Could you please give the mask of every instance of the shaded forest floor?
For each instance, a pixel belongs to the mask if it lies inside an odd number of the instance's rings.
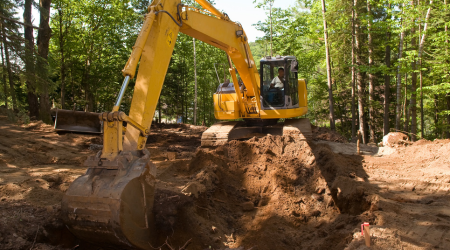
[[[366,249],[359,232],[361,222],[371,222],[372,249],[450,249],[450,199],[448,195],[450,187],[450,140],[420,141],[411,145],[392,148],[362,147],[363,155],[355,155],[356,145],[342,142],[338,135],[329,135],[325,129],[314,129],[315,141],[306,143],[287,136],[268,136],[247,141],[232,141],[213,150],[199,149],[201,133],[207,128],[182,125],[166,125],[159,128],[153,128],[147,146],[157,167],[157,187],[154,210],[158,230],[157,241],[151,244],[156,249],[179,248],[190,240],[186,249]],[[53,132],[52,127],[38,122],[22,125],[12,124],[0,113],[0,249],[100,249],[74,238],[59,219],[61,198],[73,180],[86,170],[81,164],[87,156],[95,154],[102,137],[76,134],[59,135]]]

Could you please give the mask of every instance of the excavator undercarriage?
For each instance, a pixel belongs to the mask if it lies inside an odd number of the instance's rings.
[[[268,134],[275,135],[290,135],[306,141],[312,139],[312,133],[309,119],[305,118],[301,118],[297,119],[287,119],[283,122],[279,122],[271,125],[264,125],[262,124],[259,126],[246,121],[228,121],[216,123],[209,128],[202,134],[201,143],[201,147],[214,147],[222,145],[231,140],[239,140],[265,136]]]

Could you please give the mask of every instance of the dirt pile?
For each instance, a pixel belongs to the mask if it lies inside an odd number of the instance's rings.
[[[187,249],[279,249],[364,249],[364,240],[357,234],[361,222],[370,222],[373,236],[373,249],[450,249],[450,215],[448,211],[450,186],[450,163],[447,156],[450,146],[449,140],[420,141],[406,147],[398,147],[389,155],[357,155],[345,154],[336,149],[352,143],[324,142],[307,143],[288,136],[269,136],[243,141],[232,141],[215,149],[200,149],[200,137],[205,128],[200,126],[164,125],[160,127],[152,127],[147,146],[157,170],[157,178],[154,211],[157,242],[151,243],[155,249],[179,249],[187,243]],[[0,249],[101,249],[87,245],[67,232],[59,218],[61,198],[72,181],[87,170],[81,164],[87,156],[95,154],[97,150],[90,150],[91,145],[101,145],[101,137],[74,134],[58,135],[49,126],[37,122],[19,126],[8,122],[0,116]]]
[[[258,249],[303,249],[313,247],[320,249],[328,248],[343,249],[351,238],[352,231],[365,216],[370,221],[370,213],[361,214],[370,208],[369,191],[364,182],[366,175],[361,166],[360,158],[334,154],[326,145],[310,145],[303,141],[298,141],[288,136],[269,136],[261,138],[254,138],[247,141],[232,141],[214,150],[198,150],[194,158],[188,164],[178,167],[181,174],[189,176],[189,180],[182,188],[182,194],[162,195],[167,198],[159,201],[158,195],[155,203],[165,203],[170,196],[174,200],[180,200],[180,206],[171,209],[170,220],[160,228],[171,228],[175,232],[171,238],[173,244],[181,246],[192,237],[192,249],[218,249],[243,247],[247,249],[254,247]],[[173,231],[160,232],[161,245]],[[157,192],[164,193],[166,189],[162,188]],[[156,209],[155,214],[163,214]]]
[[[450,152],[450,140],[439,140],[431,141],[421,140],[416,142],[408,147],[404,147],[398,150],[392,157],[405,159],[406,157],[408,160],[408,162],[413,162],[419,165],[420,167],[429,169],[445,167],[450,168],[450,159],[448,156],[448,152]]]
[[[389,133],[383,137],[383,146],[396,147],[394,146],[410,145],[411,143],[407,135],[403,133],[399,132],[391,132]]]
[[[59,218],[60,206],[62,196],[72,182],[76,178],[86,170],[81,164],[87,156],[94,153],[87,148],[92,142],[98,142],[100,137],[70,134],[59,135],[54,132],[51,126],[38,122],[33,122],[26,125],[14,125],[4,116],[0,116],[0,245],[0,249],[30,249],[32,245],[34,249],[60,249],[66,247],[73,247],[75,238],[66,230]],[[52,244],[61,246],[55,248]]]
[[[330,141],[335,142],[339,142],[344,143],[349,141],[346,138],[335,131],[333,131],[325,127],[320,127],[314,126],[312,125],[313,140],[317,141],[318,140]]]
[[[48,132],[52,133],[54,132],[54,128],[52,125],[46,124],[42,121],[40,120],[38,121],[31,121],[31,122],[27,124],[23,124],[21,127],[29,131],[35,131]]]
[[[60,208],[58,205],[42,207],[37,207],[25,202],[10,202],[2,201],[0,204],[1,225],[0,236],[0,249],[29,249],[42,250],[71,249],[74,245],[76,241],[75,237],[67,230],[59,219]]]
[[[450,249],[450,213],[448,209],[450,202],[449,196],[450,190],[450,161],[447,155],[450,149],[450,140],[436,140],[432,142],[427,141],[417,142],[406,147],[397,147],[396,151],[390,155],[381,157],[367,155],[364,159],[363,166],[369,176],[368,182],[376,191],[373,196],[372,204],[375,218],[375,225],[371,227],[374,246],[370,249]],[[353,240],[347,249],[364,249],[364,240],[356,233]]]

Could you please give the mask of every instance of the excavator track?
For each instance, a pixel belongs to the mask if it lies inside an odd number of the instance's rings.
[[[245,122],[241,121],[236,121],[220,122],[213,125],[202,134],[201,143],[201,147],[216,147],[224,144],[229,141],[234,140],[249,139],[253,137],[261,137],[268,134],[275,135],[290,135],[306,141],[312,140],[312,133],[310,121],[306,118],[301,118],[297,119],[286,119],[283,123],[267,126],[247,126]]]
[[[242,122],[232,121],[229,121],[225,122],[221,122],[214,124],[203,133],[201,139],[201,146],[204,147],[214,147],[222,145],[226,143],[229,139],[230,132],[237,127],[242,126]]]
[[[313,136],[312,135],[311,123],[310,122],[308,118],[300,118],[296,119],[286,119],[284,123],[283,130],[283,135],[285,135],[298,136],[300,140],[311,141]]]

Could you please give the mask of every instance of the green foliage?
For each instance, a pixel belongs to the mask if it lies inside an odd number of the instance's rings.
[[[111,110],[123,78],[120,72],[127,60],[132,47],[142,24],[143,16],[133,7],[142,7],[146,1],[134,1],[130,3],[118,0],[107,0],[101,1],[83,0],[77,4],[67,0],[59,0],[54,2],[55,11],[51,20],[51,25],[53,32],[50,51],[52,60],[50,60],[54,81],[59,85],[61,80],[61,67],[65,68],[66,106],[72,106],[75,102],[82,107],[86,104],[93,104],[91,110],[100,111]],[[124,109],[129,108],[132,92],[128,90],[125,100]],[[59,88],[51,96],[56,100],[60,99]],[[64,55],[64,62],[61,60]]]
[[[443,1],[433,1],[422,58],[419,58],[419,46],[410,46],[413,39],[419,44],[423,34],[426,13],[430,5],[428,0],[412,5],[410,0],[369,0],[373,10],[368,13],[365,1],[358,1],[358,22],[362,31],[360,53],[363,63],[359,66],[352,65],[352,1],[340,0],[327,0],[326,5],[335,108],[337,130],[348,137],[351,137],[352,79],[351,72],[352,66],[362,73],[366,85],[364,101],[375,110],[373,124],[378,140],[382,135],[384,98],[390,98],[390,128],[394,127],[397,71],[400,65],[402,108],[407,110],[411,108],[403,103],[415,94],[420,98],[419,78],[416,89],[411,89],[411,74],[423,72],[424,134],[427,139],[442,138],[449,129],[450,97],[450,74],[449,39],[450,11]],[[52,31],[49,58],[50,97],[57,107],[62,107],[61,98],[62,85],[65,90],[64,108],[70,108],[76,103],[78,109],[82,109],[87,104],[91,110],[97,112],[111,110],[123,79],[121,71],[127,60],[141,26],[149,0],[81,0],[76,3],[68,0],[53,0],[52,5],[51,27]],[[321,0],[298,0],[296,6],[287,8],[272,8],[272,39],[273,55],[295,55],[299,63],[299,78],[307,79],[309,108],[308,117],[317,125],[328,126],[328,88],[327,84]],[[193,123],[194,86],[193,41],[191,37],[179,33],[157,109],[163,121],[172,122],[182,115],[184,123]],[[10,108],[13,94],[17,99],[17,109],[25,109],[27,105],[26,73],[23,64],[25,57],[21,25],[14,21],[20,7],[15,0],[0,0],[0,14],[13,20],[4,22],[6,42],[1,44],[8,47],[14,83],[11,91],[5,68],[6,62],[2,59],[2,73],[0,91],[0,106],[7,101]],[[212,97],[219,83],[229,76],[223,69],[228,63],[225,52],[196,40],[198,87],[198,123],[204,122],[209,125],[215,122]],[[249,45],[255,62],[270,53],[270,28],[269,9],[275,0],[254,0],[255,7],[265,9],[267,14],[264,20],[253,25],[265,35]],[[373,41],[373,66],[368,66],[368,22],[372,22],[371,33]],[[125,96],[121,109],[127,112],[130,106],[134,84],[132,80]],[[368,102],[368,73],[375,75],[374,101]],[[390,75],[391,96],[384,97],[384,74]],[[398,60],[400,32],[405,32],[403,58]],[[387,46],[391,47],[390,68],[385,63],[385,52]],[[182,3],[197,7],[196,1],[189,0]],[[401,111],[402,124],[407,120]],[[419,98],[417,117],[420,121]],[[417,63],[416,71],[412,67],[413,62]]]
[[[450,69],[448,34],[444,25],[450,25],[449,11],[442,1],[434,1],[432,8],[432,14],[428,22],[428,29],[425,41],[421,67],[419,67],[418,45],[423,32],[426,12],[429,7],[429,1],[420,1],[420,5],[411,5],[411,1],[397,0],[371,1],[372,12],[368,14],[365,1],[358,1],[359,22],[363,33],[361,55],[364,61],[368,61],[367,33],[368,35],[367,22],[372,21],[373,56],[374,64],[370,68],[366,62],[355,70],[362,71],[366,85],[366,103],[374,107],[375,113],[374,125],[377,138],[381,138],[383,125],[384,75],[388,73],[391,77],[391,107],[391,128],[395,123],[395,90],[397,67],[401,65],[402,86],[401,88],[402,100],[411,98],[411,94],[416,93],[420,98],[419,78],[417,82],[417,89],[411,89],[412,62],[417,62],[416,72],[418,76],[421,68],[423,76],[425,135],[421,135],[431,139],[442,136],[444,132],[450,128],[447,118],[449,107],[446,100],[450,92],[449,67]],[[329,115],[327,96],[325,53],[323,38],[323,32],[321,0],[298,0],[296,7],[285,9],[273,8],[272,13],[274,54],[295,55],[299,62],[299,76],[307,79],[308,83],[309,119],[320,125],[327,124]],[[351,2],[340,0],[326,0],[329,41],[331,54],[333,87],[338,131],[350,138],[351,118],[351,81],[352,7]],[[266,34],[254,44],[266,44],[270,39],[270,20],[267,16],[266,21],[255,24],[256,28]],[[368,102],[367,76],[369,72],[375,75],[375,100]],[[401,31],[406,33],[402,60],[397,60],[399,41]],[[391,68],[385,65],[385,51],[388,44],[391,49]],[[411,42],[414,37],[418,46],[412,47]],[[262,7],[267,2],[258,2],[257,7]],[[420,122],[420,109],[418,105],[417,118]],[[414,26],[415,33],[410,32]],[[409,77],[405,82],[405,75]]]

